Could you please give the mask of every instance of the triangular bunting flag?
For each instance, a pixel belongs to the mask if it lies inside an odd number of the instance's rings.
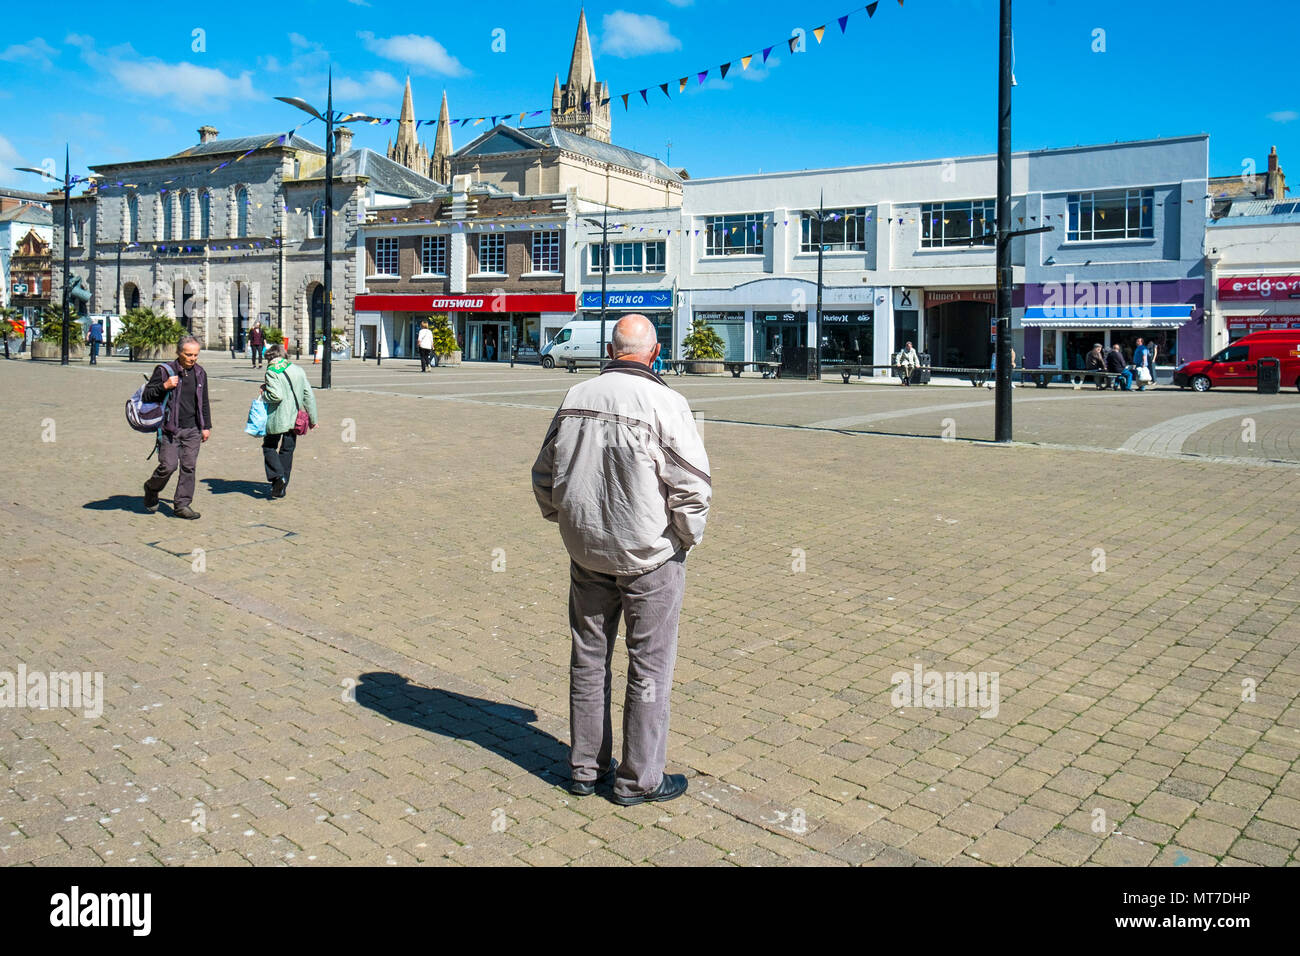
[[[702,85],[707,76],[708,72],[707,70],[697,73],[698,85]]]
[[[648,104],[647,93],[647,89],[643,89],[639,91],[640,95],[641,95],[644,102]]]
[[[763,49],[763,63],[765,64],[773,48],[770,46]]]
[[[659,87],[664,94],[667,98],[671,98],[669,92],[668,87],[668,83],[666,82],[659,85]]]
[[[838,18],[838,23],[841,29],[843,35],[846,31],[846,25],[850,15],[846,14]]]
[[[866,10],[868,14],[869,18],[873,17],[877,7],[878,7],[878,2],[873,2],[866,5]]]
[[[825,25],[814,28],[813,32],[816,39],[819,44],[821,43],[826,29]]]
[[[679,93],[684,92],[688,82],[688,77],[683,77],[679,78]]]
[[[795,48],[798,42],[799,38],[798,36],[791,36],[787,42],[789,49],[792,54],[795,52]]]
[[[622,94],[621,98],[626,111],[628,108],[628,104],[629,94]]]
[[[485,117],[480,117],[474,120],[474,125],[478,125],[485,121]]]
[[[742,57],[741,59],[742,65],[742,72],[746,70],[754,55],[750,54]]]
[[[526,112],[522,112],[519,115],[519,119],[518,121],[521,125],[526,115]]]
[[[726,63],[719,67],[721,79],[722,77],[724,80],[732,64]]]

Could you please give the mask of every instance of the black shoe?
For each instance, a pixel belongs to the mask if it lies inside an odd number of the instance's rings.
[[[175,509],[173,513],[175,517],[191,520],[197,519],[201,517],[199,513],[195,511],[189,506],[183,506]]]
[[[592,781],[583,781],[571,780],[567,788],[569,793],[578,796],[586,796],[594,794],[598,784],[612,778],[616,772],[618,764],[617,759],[612,759],[609,768]]]
[[[147,483],[144,486],[144,508],[146,512],[152,513],[156,511],[159,502],[158,493],[150,489]]]
[[[674,799],[685,793],[688,787],[687,778],[681,774],[664,774],[658,787],[647,793],[629,796],[615,794],[611,797],[615,803],[624,806],[629,806],[647,802],[662,802]]]
[[[284,497],[285,492],[286,482],[281,478],[276,478],[272,480],[269,496],[272,499]]]

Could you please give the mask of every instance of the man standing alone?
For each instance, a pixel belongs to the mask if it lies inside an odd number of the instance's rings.
[[[433,335],[427,320],[423,320],[417,336],[417,346],[420,356],[421,372],[428,372],[433,346]]]
[[[265,334],[260,325],[255,323],[249,332],[249,343],[253,368],[257,368],[261,367],[264,353],[265,343]]]
[[[190,507],[194,495],[197,458],[201,444],[210,437],[211,418],[205,370],[198,363],[200,343],[197,337],[186,334],[177,345],[177,361],[159,365],[144,390],[142,400],[153,404],[168,399],[158,444],[158,466],[144,485],[144,508],[152,513],[157,507],[160,493],[179,466],[180,470],[173,503],[175,516],[193,520],[201,516]]]
[[[532,470],[532,485],[544,518],[556,522],[571,558],[569,612],[571,635],[571,794],[593,794],[597,782],[617,771],[612,798],[621,805],[670,800],[687,791],[685,775],[665,773],[671,684],[676,657],[678,620],[684,591],[686,554],[702,539],[711,499],[709,463],[687,402],[649,368],[660,351],[654,326],[643,315],[629,314],[617,322],[607,353],[612,360],[598,376],[569,390],[551,424]],[[612,759],[611,665],[620,616],[624,619],[629,662],[623,724],[623,764]]]
[[[104,334],[102,321],[97,319],[91,325],[87,336],[87,340],[91,350],[89,364],[96,365],[99,352],[104,340]]]

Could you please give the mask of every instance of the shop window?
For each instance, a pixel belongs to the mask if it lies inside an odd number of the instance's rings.
[[[478,237],[478,274],[505,274],[505,235],[500,233],[481,233]]]
[[[840,209],[830,209],[820,213],[822,220],[819,224],[817,211],[804,211],[801,217],[801,251],[805,253],[816,253],[820,244],[827,251],[865,251],[867,247],[866,238],[866,207]]]
[[[1152,189],[1128,189],[1068,194],[1069,218],[1066,238],[1069,242],[1145,238],[1154,237],[1153,220],[1154,193]]]
[[[374,256],[375,274],[385,276],[399,276],[398,259],[398,241],[396,237],[384,237],[375,239]]]
[[[926,203],[921,206],[921,248],[934,248],[950,246],[993,245],[994,238],[991,234],[995,229],[996,201],[991,199],[957,202]],[[985,237],[974,243],[970,241],[977,237]]]
[[[765,218],[763,214],[741,214],[709,217],[705,220],[706,232],[705,256],[750,255],[763,254],[764,248]]]

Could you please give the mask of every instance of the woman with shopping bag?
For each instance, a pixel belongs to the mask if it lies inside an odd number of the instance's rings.
[[[297,437],[316,425],[317,410],[313,392],[304,371],[289,360],[282,345],[272,345],[266,349],[267,365],[263,387],[263,396],[268,412],[263,444],[264,462],[267,478],[271,485],[269,497],[273,499],[286,497]]]

